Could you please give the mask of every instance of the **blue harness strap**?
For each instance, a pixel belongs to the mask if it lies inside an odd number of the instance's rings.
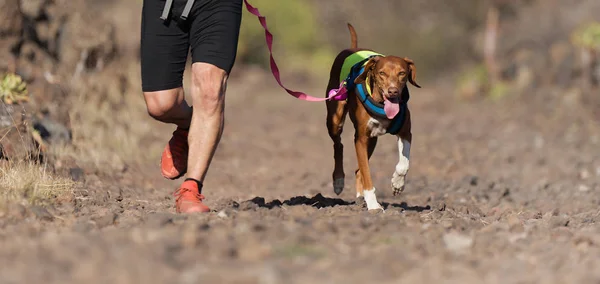
[[[375,101],[371,96],[364,83],[355,84],[354,81],[364,70],[364,64],[371,58],[369,57],[357,63],[351,68],[351,72],[346,79],[346,85],[349,92],[355,89],[360,101],[370,115],[383,119],[388,119],[385,113],[383,104]],[[407,104],[410,97],[408,89],[405,85],[401,95],[402,102],[400,105],[400,111],[392,120],[386,132],[394,135],[400,132],[404,124],[407,110]]]

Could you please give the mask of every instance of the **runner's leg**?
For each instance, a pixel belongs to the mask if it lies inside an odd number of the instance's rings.
[[[188,177],[203,183],[215,151],[220,140],[224,124],[224,102],[228,76],[234,64],[237,50],[238,38],[241,19],[242,0],[197,0],[197,6],[192,10],[193,16],[190,33],[190,43],[192,47],[192,84],[191,93],[194,109],[188,142],[190,146],[188,165]]]

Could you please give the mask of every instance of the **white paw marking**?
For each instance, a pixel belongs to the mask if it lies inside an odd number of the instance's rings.
[[[383,210],[383,208],[378,202],[375,193],[376,189],[374,188],[370,190],[365,190],[363,191],[364,195],[364,199],[366,203],[368,211],[369,210]]]
[[[338,178],[333,181],[334,192],[338,195],[341,194],[344,189],[344,184],[345,186],[344,179],[345,178]]]
[[[409,168],[410,146],[410,142],[399,137],[398,141],[399,157],[399,161],[395,168],[395,171],[391,180],[394,195],[397,195],[404,191],[405,185],[405,177],[408,172]]]
[[[395,171],[391,180],[392,186],[394,190],[394,193],[395,195],[404,191],[405,181],[405,177],[404,175],[400,175],[396,172]]]

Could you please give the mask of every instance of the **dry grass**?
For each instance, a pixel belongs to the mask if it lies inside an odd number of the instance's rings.
[[[139,79],[139,65],[132,61],[119,66],[112,66],[98,73],[82,74],[80,79],[74,80],[71,86],[70,105],[70,122],[73,135],[72,145],[53,147],[52,154],[59,159],[66,158],[76,160],[78,165],[96,169],[100,172],[108,173],[134,167],[142,167],[149,163],[158,163],[158,159],[167,138],[161,140],[157,137],[168,137],[159,133],[167,134],[168,126],[161,125],[153,120],[147,113],[141,89],[141,83]]]
[[[11,202],[25,202],[29,204],[40,204],[53,201],[57,199],[66,199],[72,196],[72,192],[75,182],[68,178],[55,175],[49,171],[45,165],[41,165],[28,161],[23,161],[19,162],[6,162],[0,166],[0,201],[2,205]]]
[[[6,122],[12,122],[12,125],[3,129],[4,133],[0,140],[2,143],[4,156],[4,147],[8,146],[13,150],[8,152],[9,160],[2,160],[0,167],[0,206],[13,202],[23,202],[31,204],[37,204],[69,196],[75,183],[70,179],[55,175],[47,168],[47,164],[40,164],[30,158],[39,154],[40,149],[36,149],[33,141],[37,134],[32,128],[27,120],[22,119],[20,112],[16,111],[20,106],[13,106],[13,103],[25,102],[29,100],[26,83],[17,75],[8,73],[0,83],[1,94],[0,99],[3,108],[2,119]]]

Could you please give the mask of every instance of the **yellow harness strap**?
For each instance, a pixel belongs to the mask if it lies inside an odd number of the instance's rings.
[[[343,82],[348,77],[352,67],[358,63],[374,55],[378,55],[383,56],[383,55],[375,52],[366,50],[362,50],[354,53],[349,56],[345,59],[341,69],[340,76],[340,82]],[[369,95],[371,94],[370,85],[368,82],[364,82]],[[365,61],[363,66],[366,65],[367,61]]]

